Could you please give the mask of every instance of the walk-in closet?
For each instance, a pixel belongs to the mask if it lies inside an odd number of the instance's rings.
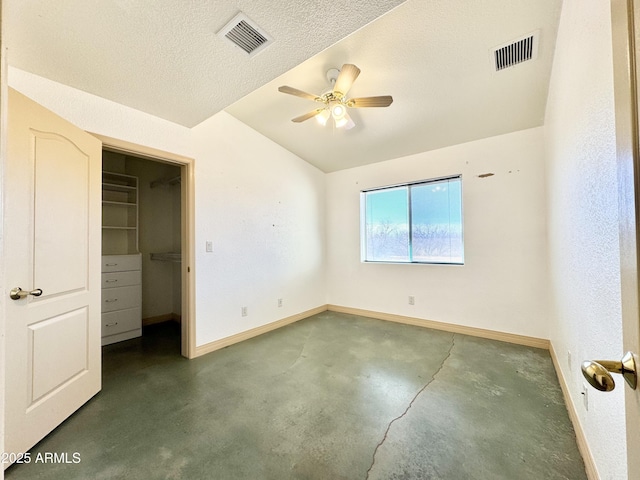
[[[105,150],[103,154],[102,215],[102,344],[106,345],[139,337],[153,325],[179,326],[182,308],[181,301],[181,168],[175,165]],[[179,337],[180,327],[169,329]]]

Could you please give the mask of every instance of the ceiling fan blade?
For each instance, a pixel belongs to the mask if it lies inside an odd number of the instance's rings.
[[[278,91],[284,93],[296,96],[314,101],[320,101],[320,98],[317,96],[300,90],[289,86],[282,86],[278,88]]]
[[[334,92],[339,92],[345,96],[349,90],[360,73],[360,69],[356,66],[352,64],[344,64],[341,69],[333,89]]]
[[[314,117],[319,114],[325,110],[324,108],[320,108],[313,111],[307,113],[298,117],[292,119],[292,122],[299,123],[303,122],[309,119]]]
[[[387,95],[385,96],[378,96],[368,97],[352,98],[347,101],[347,106],[354,108],[379,107],[386,107],[390,105],[393,101],[392,96]]]

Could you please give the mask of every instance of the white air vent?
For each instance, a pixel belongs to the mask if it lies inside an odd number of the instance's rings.
[[[496,72],[512,67],[523,62],[535,59],[538,53],[539,31],[537,31],[508,43],[492,49],[492,62]]]
[[[272,38],[254,22],[241,12],[237,15],[216,34],[240,48],[250,56],[254,55],[263,49],[272,42]]]

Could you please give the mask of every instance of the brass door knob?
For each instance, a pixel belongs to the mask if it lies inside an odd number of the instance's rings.
[[[637,371],[635,358],[632,352],[627,352],[620,361],[599,360],[583,362],[581,368],[583,375],[592,387],[600,391],[608,392],[615,388],[615,382],[610,372],[621,374],[629,386],[635,390],[637,387]]]
[[[15,287],[17,288],[13,288],[10,292],[10,298],[13,300],[18,300],[25,297],[29,295],[36,296],[36,297],[41,296],[43,292],[42,291],[41,289],[35,289],[31,291],[25,291],[20,288],[21,287]]]

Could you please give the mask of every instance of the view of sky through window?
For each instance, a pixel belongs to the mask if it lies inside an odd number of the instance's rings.
[[[427,263],[444,263],[463,264],[463,231],[461,177],[451,178],[392,187],[363,192],[364,210],[364,260],[376,262]]]

